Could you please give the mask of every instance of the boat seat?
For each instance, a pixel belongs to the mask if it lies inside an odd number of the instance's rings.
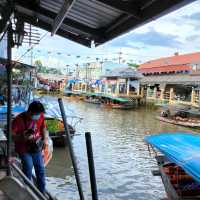
[[[7,176],[0,180],[0,189],[9,199],[10,200],[39,200],[37,196],[27,187],[22,184],[17,178],[9,176]]]

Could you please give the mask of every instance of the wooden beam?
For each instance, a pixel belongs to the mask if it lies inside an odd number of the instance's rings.
[[[134,3],[127,2],[123,2],[115,0],[97,0],[100,2],[104,4],[112,7],[123,12],[132,16],[137,19],[140,19],[141,18],[139,14],[139,8],[137,4],[133,2]]]
[[[55,34],[60,27],[66,16],[69,11],[73,5],[75,1],[76,0],[64,0],[64,2],[60,10],[55,19],[53,23],[53,25],[51,33],[52,37]]]

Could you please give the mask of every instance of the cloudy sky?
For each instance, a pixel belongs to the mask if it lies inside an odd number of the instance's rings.
[[[126,63],[129,62],[141,63],[153,59],[161,57],[173,55],[176,52],[181,53],[179,54],[200,51],[200,0],[197,1],[182,8],[176,11],[143,26],[96,48],[88,48],[75,43],[58,36],[51,37],[50,34],[40,30],[41,35],[47,34],[46,35],[39,45],[35,46],[33,50],[33,59],[41,59],[44,64],[53,67],[58,67],[63,68],[67,65],[73,66],[75,64],[80,64],[86,62],[90,62],[95,61],[98,57],[101,61],[106,59],[114,62],[118,62],[119,52],[122,52],[121,61]],[[27,51],[28,47],[27,46],[23,46],[14,50],[14,58],[17,59]],[[30,54],[25,54],[27,55],[20,60],[30,64]]]

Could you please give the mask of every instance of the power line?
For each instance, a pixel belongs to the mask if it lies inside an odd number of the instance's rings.
[[[25,53],[20,56],[17,60],[18,62],[30,51],[37,45],[39,44],[35,44],[33,45],[28,49],[27,50]],[[43,39],[45,38],[48,33],[47,31],[39,40],[38,42],[39,42]]]

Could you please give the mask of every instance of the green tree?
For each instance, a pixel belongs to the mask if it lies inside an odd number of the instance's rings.
[[[34,63],[37,68],[37,71],[40,72],[41,72],[43,67],[42,62],[41,60],[36,60],[35,63]]]
[[[57,74],[61,75],[62,73],[60,69],[54,68],[50,68],[43,65],[41,60],[37,60],[35,61],[35,65],[37,68],[37,72],[40,73],[44,73],[49,74],[50,73]]]
[[[131,67],[138,68],[140,66],[138,64],[134,63],[128,63],[128,66]]]

